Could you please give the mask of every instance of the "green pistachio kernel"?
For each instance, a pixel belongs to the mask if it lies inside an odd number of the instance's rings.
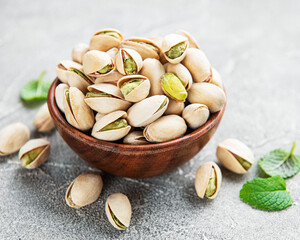
[[[121,39],[120,35],[118,33],[111,31],[106,31],[102,32],[99,34],[106,35],[119,39]]]
[[[180,57],[182,55],[186,48],[186,43],[184,42],[182,42],[170,48],[169,51],[166,52],[166,55],[169,57],[167,58],[174,59]]]
[[[137,66],[135,62],[132,57],[127,54],[125,57],[124,62],[124,69],[127,75],[128,74],[135,74],[137,71]]]
[[[180,80],[175,74],[171,73],[167,73],[163,76],[162,81],[162,86],[165,92],[171,97],[176,100],[184,102],[186,99],[188,94],[185,88]]]
[[[22,166],[26,166],[33,162],[42,151],[43,151],[44,147],[39,147],[37,148],[32,150],[26,154],[21,158],[21,162]]]
[[[208,197],[211,197],[216,191],[216,179],[215,177],[211,177],[209,180],[208,185],[206,189],[205,195]]]
[[[122,119],[117,119],[117,120],[107,125],[100,130],[102,131],[114,130],[126,127],[128,125],[126,119],[120,118]]]
[[[112,97],[112,95],[108,94],[109,93],[99,92],[87,92],[86,95],[86,97]]]
[[[252,164],[239,156],[233,153],[231,153],[234,157],[242,166],[245,170],[249,170],[251,168]]]
[[[109,70],[110,72],[112,68],[113,68],[111,64],[109,64],[107,65],[98,71],[97,72],[101,74],[104,74],[109,72]]]
[[[126,228],[126,226],[120,222],[120,221],[115,215],[111,209],[109,205],[108,207],[109,211],[114,222],[120,229],[125,230]]]
[[[65,94],[67,102],[70,103],[70,95],[69,90],[66,90]]]
[[[122,93],[124,96],[127,95],[133,90],[141,84],[143,80],[141,79],[133,79],[129,81],[124,83],[121,87],[120,89]]]

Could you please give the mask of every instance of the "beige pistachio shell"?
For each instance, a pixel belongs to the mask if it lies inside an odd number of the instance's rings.
[[[150,40],[151,39],[135,37],[133,38],[129,38],[122,41],[120,45],[123,48],[128,48],[136,50],[141,56],[143,60],[147,58],[152,58],[159,59],[159,54],[160,50],[159,46],[155,44],[156,43]],[[152,45],[152,47],[150,46],[148,45]]]
[[[208,199],[214,199],[217,195],[220,189],[222,180],[222,175],[220,169],[216,163],[212,162],[208,162],[203,164],[198,168],[198,169],[196,173],[195,182],[195,188],[198,196],[203,199],[205,195]],[[215,178],[216,178],[216,182],[215,191],[212,196],[208,196],[207,197],[206,192],[209,182],[209,180],[212,176],[212,171]]]
[[[225,167],[231,171],[239,174],[243,174],[247,173],[253,164],[254,162],[254,157],[252,151],[243,143],[236,139],[226,139],[226,140],[220,143],[217,148],[217,155],[218,159]],[[246,168],[239,162],[237,158],[241,158],[242,160],[247,162],[248,167]]]
[[[179,78],[186,89],[189,90],[193,82],[193,80],[191,75],[187,68],[182,64],[180,63],[176,64],[166,63],[164,66],[166,73],[172,73],[176,75]]]
[[[79,64],[79,63],[69,60],[62,60],[64,61],[60,61],[57,66],[56,69],[57,76],[61,82],[68,84],[68,79],[73,78],[75,73],[71,71],[68,70],[73,69],[83,70],[82,69],[82,65]]]
[[[69,89],[65,90],[63,105],[64,105],[64,110],[66,118],[69,124],[78,129],[84,131],[86,131],[92,128],[94,124],[94,114],[93,112],[85,102],[84,99],[84,94],[78,89],[74,87],[70,87]],[[66,94],[67,91],[69,91],[69,100],[71,101],[67,101]]]
[[[117,83],[118,88],[122,91],[122,87],[124,83],[128,82],[135,79],[142,80],[142,81],[140,84],[127,94],[124,94],[123,92],[124,99],[130,102],[138,102],[144,99],[149,95],[150,89],[150,82],[148,78],[144,76],[140,75],[129,75],[121,78]]]
[[[96,122],[97,121],[100,120],[104,115],[105,117],[105,114],[99,113],[97,113],[95,117]]]
[[[221,88],[223,88],[223,84],[222,79],[218,71],[214,68],[212,68],[212,78],[210,83],[215,85]]]
[[[27,142],[30,137],[30,131],[28,127],[22,123],[18,122],[19,123],[14,123],[7,126],[0,130],[0,156],[3,156],[11,154],[17,151]]]
[[[124,144],[139,145],[147,144],[149,143],[145,138],[142,131],[132,131],[134,132],[130,132],[127,136],[126,135],[123,141]]]
[[[91,39],[90,42],[90,47],[89,45],[90,50],[108,51],[110,49],[116,47],[118,47],[123,38],[122,34],[117,30],[115,29],[102,29],[94,34]],[[104,34],[101,34],[104,32],[112,32],[118,35],[119,36],[118,38]]]
[[[112,97],[86,97],[85,100],[89,107],[98,112],[104,114],[119,110],[123,110],[126,111],[131,105],[131,103],[123,99],[122,93],[121,92],[118,88],[117,86],[111,84],[105,83],[98,83],[100,84],[95,84],[88,87],[89,92],[93,92],[93,91],[106,93],[112,95]]]
[[[194,48],[188,48],[187,51],[186,55],[182,62],[183,65],[188,69],[192,76],[194,82],[199,82],[197,83],[204,82],[210,82],[212,74],[211,71],[211,66],[206,56],[202,50]]]
[[[140,73],[140,74],[145,76],[149,79],[151,87],[150,88],[150,96],[157,95],[162,95],[164,94],[161,86],[161,77],[165,74],[165,70],[163,66],[160,61],[156,59],[148,58],[143,61],[143,67]]]
[[[209,109],[211,113],[212,113],[220,111],[226,102],[226,97],[224,91],[216,85],[209,83],[201,82],[203,83],[194,83],[188,93],[188,101],[191,103],[198,103],[205,104]]]
[[[161,49],[166,60],[171,63],[174,64],[181,62],[185,57],[188,49],[189,45],[188,39],[184,36],[177,34],[170,34],[166,36],[165,36],[163,41]],[[166,52],[167,52],[173,47],[182,42],[186,43],[186,47],[184,51],[179,57],[172,59],[167,56]]]
[[[130,125],[134,127],[143,127],[153,122],[161,116],[163,115],[163,114],[166,110],[168,106],[169,100],[165,95],[156,95],[147,98],[137,103],[136,103],[129,108],[127,112],[127,119]]]
[[[75,45],[72,51],[72,60],[80,64],[82,64],[82,58],[85,53],[89,51],[89,45],[88,45],[84,43],[80,43]]]
[[[109,54],[112,59],[116,59],[115,58],[119,50],[117,47],[115,47],[110,49],[105,53]]]
[[[100,76],[95,79],[95,83],[97,84],[100,83],[108,83],[116,85],[118,80],[124,76],[124,75],[121,74],[116,70],[114,71],[113,72],[109,74],[104,76]]]
[[[162,47],[162,45],[164,38],[159,36],[153,36],[148,38],[153,42],[160,48]]]
[[[75,179],[73,181],[68,188],[66,192],[65,198],[66,202],[70,207],[75,208],[79,208],[90,204],[96,201],[101,193],[103,187],[103,183],[102,178],[99,174],[93,173],[84,173],[80,175]]]
[[[209,110],[207,106],[203,104],[195,103],[191,104],[189,104],[189,105],[185,107],[182,113],[182,116],[187,123],[190,128],[192,129],[196,129],[200,127],[206,123],[209,117]]]
[[[34,122],[33,122],[35,126],[38,130],[40,132],[47,132],[52,130],[55,126],[54,122],[49,112],[47,103],[45,103],[39,110],[35,116],[34,118]]]
[[[120,48],[118,53],[116,56],[115,60],[117,69],[120,73],[124,75],[133,74],[137,74],[141,69],[143,65],[143,61],[142,58],[138,52],[132,49],[126,48]],[[132,73],[129,73],[125,71],[124,60],[125,62],[125,57],[126,55],[130,56],[132,58],[136,65],[136,71]]]
[[[56,103],[59,109],[63,112],[64,112],[63,104],[64,94],[65,90],[70,88],[69,87],[68,85],[64,83],[61,83],[56,87],[55,92],[55,97]]]
[[[38,167],[44,163],[48,158],[50,154],[50,142],[44,139],[40,138],[38,139],[34,139],[30,140],[20,149],[19,154],[19,160],[22,161],[22,166],[28,169],[33,169]],[[34,157],[30,163],[27,163],[21,160],[26,154],[28,154],[38,148],[42,148],[42,149],[38,155]]]
[[[147,141],[152,142],[163,142],[175,139],[184,135],[187,129],[187,126],[184,120],[184,119],[177,115],[168,115],[160,118],[145,127],[143,134]]]
[[[108,141],[115,141],[120,139],[127,135],[131,128],[130,124],[125,127],[117,129],[111,130],[102,131],[103,128],[108,125],[121,118],[122,118],[126,119],[127,115],[125,111],[115,111],[104,116],[97,121],[94,126],[92,130],[92,136],[98,139]]]
[[[105,204],[105,211],[108,219],[112,226],[119,230],[125,230],[128,226],[129,228],[132,212],[132,210],[130,202],[127,196],[121,193],[114,193],[109,196]]]
[[[181,115],[185,105],[184,106],[184,102],[174,101],[176,100],[170,99],[169,98],[169,103],[167,109],[164,114],[167,115],[175,114],[176,115]]]
[[[200,48],[195,39],[191,34],[183,30],[178,30],[176,33],[186,37],[188,39],[189,43],[189,47],[191,48],[195,48],[200,49]]]

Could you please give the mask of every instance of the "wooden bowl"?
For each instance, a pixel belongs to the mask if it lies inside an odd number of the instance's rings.
[[[50,113],[56,125],[58,131],[66,143],[73,149],[76,154],[93,166],[103,171],[114,175],[133,178],[144,178],[154,176],[171,171],[175,169],[188,161],[200,151],[208,142],[216,131],[224,112],[225,106],[219,112],[212,114],[206,124],[199,128],[177,139],[161,143],[142,145],[130,145],[112,142],[108,142],[96,139],[74,128],[67,122],[57,106],[55,100],[55,88],[60,82],[56,77],[50,88],[47,101]]]

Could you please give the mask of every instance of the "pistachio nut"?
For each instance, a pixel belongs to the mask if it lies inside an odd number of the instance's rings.
[[[136,37],[134,38],[129,38],[122,41],[120,45],[123,48],[127,48],[136,50],[141,56],[143,60],[147,58],[152,58],[159,59],[159,55],[160,51],[159,47],[152,41],[150,39],[144,38],[140,38]]]
[[[171,73],[166,73],[166,74],[162,76],[161,85],[162,83],[162,88],[165,94],[169,97],[176,101],[184,102],[186,99],[188,95],[188,94],[185,88],[180,80],[175,74]]]
[[[66,192],[65,198],[67,205],[73,208],[79,208],[90,204],[96,201],[101,193],[103,187],[103,183],[102,178],[99,174],[93,173],[83,173],[73,180],[71,184],[69,186]]]
[[[124,144],[139,145],[147,144],[149,143],[145,138],[142,131],[132,131],[134,132],[130,132],[127,136],[126,135],[123,141]]]
[[[133,105],[128,109],[127,114],[128,114],[127,119],[130,125],[134,127],[143,127],[153,122],[161,116],[163,115],[163,114],[166,110],[168,106],[169,100],[165,95],[156,95],[147,98]]]
[[[210,82],[211,80],[212,73],[211,72],[211,66],[206,56],[202,50],[194,48],[188,48],[187,51],[186,55],[182,62],[183,65],[188,69],[192,76],[194,82],[199,82],[197,83],[204,82]]]
[[[40,133],[41,132],[47,132],[52,130],[55,126],[54,122],[49,112],[47,103],[45,103],[39,110],[35,116],[34,120],[34,124]]]
[[[195,48],[200,49],[200,48],[195,39],[191,34],[183,30],[179,30],[175,32],[177,33],[175,34],[179,34],[186,37],[188,39],[189,43],[189,47],[191,48]]]
[[[210,199],[214,199],[217,195],[220,189],[222,180],[222,175],[220,169],[216,163],[212,162],[208,162],[203,164],[198,168],[198,169],[196,173],[195,180],[195,188],[198,196],[203,199],[205,197],[204,196]]]
[[[110,49],[114,47],[118,47],[122,40],[123,40],[123,36],[122,35],[118,30],[114,29],[102,29],[94,34],[91,39],[90,42],[90,47],[89,45],[90,50],[108,51]]]
[[[105,114],[118,110],[123,110],[125,111],[130,107],[131,103],[123,99],[122,93],[121,92],[118,88],[117,86],[111,84],[105,83],[98,83],[100,84],[95,84],[88,87],[89,92],[86,95],[85,102],[94,110],[103,114]]]
[[[121,193],[114,193],[109,196],[105,204],[105,211],[108,219],[112,226],[119,230],[125,230],[128,226],[129,228],[131,218],[132,210],[130,202],[127,196]]]
[[[17,151],[27,142],[30,137],[30,131],[28,127],[22,123],[17,122],[19,123],[14,123],[7,126],[0,130],[0,156],[3,156],[11,154]]]
[[[102,83],[108,83],[116,85],[118,80],[124,76],[124,75],[121,74],[116,70],[107,75],[102,76],[98,76],[95,80],[95,84]]]
[[[101,118],[106,115],[98,112],[95,117],[96,122],[97,121],[101,119],[99,118]]]
[[[226,97],[224,91],[216,85],[209,83],[201,82],[203,83],[194,83],[191,88],[188,92],[188,101],[191,103],[198,103],[205,104],[209,109],[211,113],[214,113],[220,111],[225,104],[226,102]]]
[[[142,58],[138,52],[132,49],[126,48],[120,48],[115,60],[117,69],[120,73],[124,75],[128,75],[137,74],[141,69],[143,65],[143,63]]]
[[[234,173],[243,174],[247,173],[253,164],[254,162],[254,157],[252,151],[243,143],[236,139],[226,139],[226,140],[220,143],[217,148],[217,157],[220,162],[228,169]]]
[[[127,135],[131,128],[131,126],[127,123],[126,119],[127,115],[125,111],[116,111],[108,114],[99,119],[95,124],[92,130],[92,136],[98,139],[108,141],[115,141],[120,139]]]
[[[126,100],[132,102],[136,102],[140,101],[144,99],[149,95],[150,87],[150,82],[148,78],[144,76],[140,75],[130,75],[122,77],[118,82],[117,85]]]
[[[114,60],[111,57],[108,53],[96,50],[90,50],[92,51],[88,51],[83,57],[83,61],[82,59],[84,73],[89,76],[97,78],[98,77],[107,75],[113,72],[115,68]]]
[[[168,106],[164,114],[167,115],[175,114],[177,115],[181,115],[185,105],[184,104],[183,102],[176,101],[172,99],[170,99],[169,102]]]
[[[119,50],[117,47],[115,47],[110,49],[106,52],[106,53],[110,55],[112,59],[116,59],[115,58]]]
[[[94,124],[94,114],[93,112],[85,102],[84,99],[84,94],[78,89],[74,87],[70,87],[70,88],[65,90],[64,96],[64,100],[63,102],[65,115],[67,120],[69,124],[78,129],[84,131],[86,131],[92,128]]]
[[[64,112],[63,104],[64,94],[65,90],[70,88],[69,87],[68,85],[64,83],[61,83],[56,87],[55,92],[55,97],[56,103],[59,109],[63,112]]]
[[[82,59],[83,55],[89,51],[89,46],[87,44],[83,43],[80,43],[75,45],[72,51],[72,60],[80,64],[82,64]]]
[[[187,129],[187,126],[184,120],[184,119],[177,115],[168,115],[160,118],[145,127],[143,134],[147,141],[152,142],[163,142],[175,139],[184,135]]]
[[[223,84],[222,79],[219,73],[216,69],[212,67],[212,78],[210,83],[215,85],[221,88],[223,88]]]
[[[148,38],[154,43],[161,49],[164,38],[159,36],[153,36]]]
[[[48,158],[50,154],[50,142],[44,139],[40,138],[38,139],[34,139],[30,140],[23,146],[21,148],[19,152],[19,159],[21,162],[22,166],[28,169],[33,169],[38,167],[44,163]]]
[[[161,77],[165,74],[165,70],[163,66],[159,60],[151,58],[148,58],[143,61],[143,67],[141,70],[140,74],[147,77],[149,79],[151,87],[150,88],[150,96],[157,95],[162,95],[164,94],[162,89],[161,86]]]
[[[195,103],[191,104],[189,104],[189,105],[185,107],[182,113],[182,116],[187,123],[190,128],[192,129],[196,129],[200,127],[206,123],[209,117],[209,110],[207,106],[203,104]]]
[[[163,41],[161,50],[162,50],[164,56],[168,62],[175,64],[180,62],[184,59],[187,52],[188,46],[189,48],[189,43],[187,38],[181,35],[177,34],[170,34],[166,36],[165,36]]]
[[[186,90],[189,90],[193,82],[192,76],[191,75],[187,68],[182,64],[181,63],[175,64],[168,63],[164,64],[165,71],[168,73],[172,73],[178,77],[182,83]]]

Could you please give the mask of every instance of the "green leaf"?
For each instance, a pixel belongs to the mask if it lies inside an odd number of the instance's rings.
[[[256,178],[244,184],[240,192],[240,197],[244,202],[249,204],[254,207],[263,210],[267,210],[271,211],[280,210],[284,209],[292,205],[293,201],[289,193],[286,189],[286,185],[285,180],[281,177],[277,175],[269,178]]]
[[[294,155],[293,153],[296,145],[295,141],[291,150],[289,153],[282,149],[277,149],[273,151],[272,151],[264,156],[259,160],[258,164],[260,167],[267,175],[272,176],[279,175],[284,178],[288,178],[293,176],[297,174],[300,170],[300,156]]]
[[[48,91],[50,87],[51,83],[50,81],[43,81],[43,78],[45,74],[45,71],[43,71],[37,80],[33,80],[25,84],[25,85],[21,91],[21,93],[20,95],[22,100],[23,100],[26,102],[30,102],[38,100],[43,100],[47,99]]]

